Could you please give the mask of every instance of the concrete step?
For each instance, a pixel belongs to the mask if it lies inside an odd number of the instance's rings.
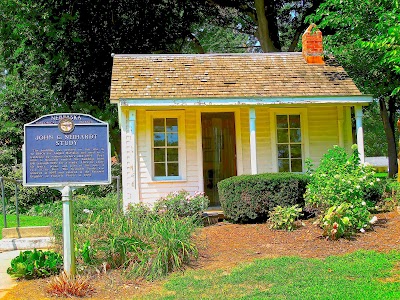
[[[38,249],[46,249],[54,247],[54,238],[45,236],[46,237],[39,237],[17,238],[7,238],[0,240],[0,251],[25,250],[30,250],[35,248]]]
[[[52,235],[51,227],[49,226],[31,226],[29,227],[19,227],[3,228],[2,231],[2,237],[7,239],[16,238],[20,238],[41,237],[51,237]]]

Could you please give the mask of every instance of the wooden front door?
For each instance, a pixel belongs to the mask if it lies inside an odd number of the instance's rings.
[[[210,200],[210,206],[220,206],[217,187],[217,183],[222,180],[237,174],[236,163],[236,150],[235,127],[235,120],[233,112],[225,112],[223,113],[202,113],[201,117],[202,131],[203,170],[204,184],[204,191]]]

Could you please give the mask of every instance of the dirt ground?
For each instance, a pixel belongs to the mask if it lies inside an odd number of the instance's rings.
[[[400,212],[391,212],[378,215],[379,220],[372,230],[363,234],[359,234],[353,239],[349,240],[341,239],[337,241],[329,241],[321,236],[322,230],[311,220],[305,221],[303,226],[292,232],[270,230],[266,224],[259,224],[241,225],[222,222],[201,229],[197,237],[200,252],[199,259],[190,267],[196,269],[229,269],[238,264],[258,258],[285,256],[295,256],[321,258],[333,255],[339,255],[352,252],[361,249],[381,251],[387,252],[394,249],[400,251]],[[150,283],[146,282],[127,281],[120,276],[119,272],[115,271],[92,277],[92,283],[95,287],[95,292],[90,299],[135,299],[151,290],[162,288],[163,281]],[[45,292],[48,280],[42,280],[22,281],[12,290],[8,293],[4,299],[12,300],[17,299],[52,299]]]

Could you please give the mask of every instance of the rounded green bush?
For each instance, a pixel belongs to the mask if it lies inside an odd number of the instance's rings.
[[[226,217],[235,222],[246,223],[244,222],[264,221],[268,219],[268,214],[275,206],[291,206],[297,204],[302,207],[304,204],[304,194],[309,180],[308,176],[303,174],[285,173],[266,173],[268,174],[246,175],[236,176],[222,180],[218,184],[218,192],[222,208]]]

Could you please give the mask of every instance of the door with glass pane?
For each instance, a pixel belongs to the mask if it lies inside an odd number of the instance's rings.
[[[236,148],[234,112],[230,112],[228,113],[202,113],[201,119],[202,127],[202,140],[203,162],[204,191],[210,200],[210,206],[220,206],[217,187],[217,183],[222,180],[236,175]]]

